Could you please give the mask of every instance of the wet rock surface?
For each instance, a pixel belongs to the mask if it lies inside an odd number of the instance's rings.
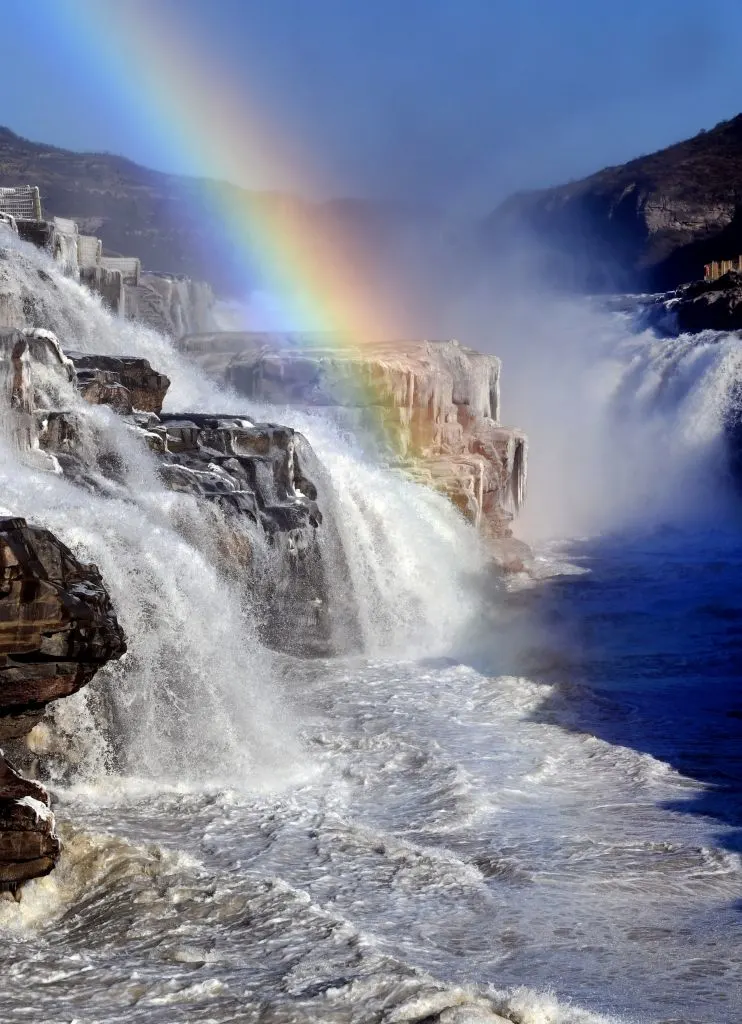
[[[154,370],[147,359],[132,357],[121,357],[71,352],[67,354],[74,364],[79,388],[84,397],[93,404],[107,404],[123,412],[139,411],[159,413],[170,384],[168,377]]]
[[[149,273],[141,275],[138,285],[129,284],[125,285],[124,308],[126,316],[143,322],[158,332],[176,339],[188,334],[206,331],[213,327],[213,308],[215,301],[214,293],[208,284],[182,277]]]
[[[9,735],[3,717],[41,709],[49,702],[72,693],[89,682],[99,667],[124,653],[125,641],[97,566],[80,563],[70,550],[49,531],[29,525],[21,518],[0,518],[0,730]]]
[[[234,527],[227,540],[229,560],[241,568],[245,584],[259,599],[255,604],[262,626],[263,638],[272,646],[298,653],[328,653],[331,626],[327,620],[328,582],[319,536],[323,517],[317,502],[317,461],[307,441],[297,432],[288,427],[225,416],[185,413],[163,415],[148,429],[158,440],[151,442],[160,465],[160,476],[169,488],[214,504]]]
[[[413,340],[349,345],[336,336],[322,335],[251,333],[224,333],[185,338],[180,346],[212,375],[223,380],[252,399],[262,402],[324,408],[356,433],[372,433],[391,462],[404,467],[415,479],[446,494],[468,520],[477,526],[488,540],[501,541],[511,537],[510,523],[524,496],[528,442],[521,431],[499,425],[500,361],[452,341]]]
[[[230,576],[238,569],[245,589],[253,596],[264,639],[273,646],[301,653],[328,653],[331,629],[328,608],[327,551],[321,551],[320,533],[323,517],[317,500],[319,467],[309,444],[299,433],[281,425],[251,421],[231,415],[160,412],[170,382],[144,359],[62,352],[54,335],[47,331],[0,331],[0,355],[5,354],[6,388],[12,411],[7,425],[26,461],[38,468],[63,474],[77,485],[103,495],[134,500],[125,459],[106,442],[105,434],[74,405],[75,390],[90,404],[107,406],[120,416],[137,445],[152,452],[160,479],[169,490],[193,497],[209,520],[218,556]]]
[[[37,724],[46,705],[83,687],[108,660],[120,658],[126,649],[125,639],[96,565],[82,563],[49,531],[30,525],[22,518],[0,518],[0,741],[4,744],[27,734]],[[15,890],[21,882],[48,873],[53,867],[60,850],[46,790],[40,784],[22,778],[0,751],[0,890]]]
[[[60,842],[55,830],[55,824],[48,793],[42,785],[23,778],[4,757],[0,757],[0,892],[17,892],[19,886],[25,881],[48,874],[53,868],[60,853]]]
[[[698,333],[705,330],[726,331],[742,331],[742,272],[731,271],[714,281],[693,281],[673,291],[654,296],[644,305],[644,316],[647,323],[662,333],[674,336],[686,333]]]

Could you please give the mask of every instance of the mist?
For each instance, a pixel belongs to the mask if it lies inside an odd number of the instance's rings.
[[[453,217],[400,228],[380,259],[372,291],[378,301],[380,331],[391,337],[449,338],[502,359],[502,423],[524,429],[529,437],[528,501],[515,526],[518,537],[537,543],[554,538],[590,536],[624,530],[650,530],[714,520],[734,514],[735,504],[726,451],[725,429],[735,379],[742,361],[732,338],[714,333],[671,340],[657,337],[630,314],[612,312],[602,300],[559,292],[542,273],[549,260],[530,238],[516,241],[507,260],[498,259],[482,246],[472,223]],[[222,308],[222,326],[231,329],[302,330],[308,325],[284,319],[282,303],[271,293],[257,292],[245,303]]]
[[[436,266],[429,247],[430,287],[413,315],[416,335],[450,338],[502,359],[502,423],[524,429],[529,437],[529,477],[527,504],[515,527],[518,535],[534,541],[548,537],[589,536],[624,529],[645,530],[721,519],[737,511],[728,461],[726,432],[742,358],[733,336],[710,332],[678,339],[661,338],[642,326],[638,314],[613,312],[603,300],[556,291],[537,269],[549,265],[531,239],[522,239],[507,263],[493,261],[472,247],[447,252]]]
[[[691,2],[628,3],[600,10],[585,0],[571,0],[555,7],[533,0],[517,5],[477,0],[351,5],[335,0],[320,3],[182,0],[159,0],[152,7],[180,26],[199,54],[223,70],[234,138],[256,139],[255,156],[232,183],[244,189],[286,189],[341,226],[383,334],[452,337],[503,359],[503,421],[526,429],[530,439],[530,496],[518,530],[529,535],[617,528],[637,520],[660,523],[703,513],[724,491],[706,478],[723,467],[720,399],[711,400],[711,374],[725,375],[723,346],[692,346],[675,366],[679,394],[670,380],[671,357],[648,334],[638,340],[629,321],[556,293],[540,275],[549,255],[509,239],[496,260],[484,228],[487,218],[510,193],[572,180],[676,141],[735,111],[737,100],[725,84],[735,80],[737,55],[733,27],[742,23],[739,5],[719,0],[713,22]],[[162,119],[115,89],[86,91],[89,117],[78,117],[79,89],[92,77],[103,78],[99,54],[74,32],[53,32],[60,17],[50,4],[49,19],[34,19],[34,36],[42,47],[50,34],[69,79],[41,67],[12,113],[22,134],[78,148],[119,152],[150,166],[183,174],[195,173],[199,161],[165,143]],[[286,316],[287,303],[256,275],[221,313],[222,327],[282,330],[307,326]],[[259,159],[261,139],[288,158],[275,164]],[[24,4],[10,4],[19,26],[30,16]],[[357,208],[334,204],[345,197],[357,197]],[[676,394],[675,412],[664,403],[667,392]],[[246,273],[241,250],[236,271]]]

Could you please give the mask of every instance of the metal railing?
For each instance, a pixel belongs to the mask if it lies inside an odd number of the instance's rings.
[[[42,214],[39,188],[35,186],[18,186],[16,187],[0,187],[0,211],[9,214],[17,219],[42,220]]]

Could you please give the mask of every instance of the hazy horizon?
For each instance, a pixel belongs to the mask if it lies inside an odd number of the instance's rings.
[[[265,5],[253,0],[179,0],[132,1],[126,11],[138,10],[144,32],[153,12],[192,39],[205,60],[214,62],[235,98],[259,113],[286,155],[280,170],[249,166],[235,184],[245,188],[296,192],[318,200],[348,197],[403,202],[474,213],[487,212],[512,192],[563,183],[670,145],[737,114],[735,39],[742,36],[742,9],[728,0],[719,0],[713,22],[687,0],[655,2],[651,11],[635,0],[616,8],[598,10],[584,0],[569,0],[556,9],[542,0],[530,0],[516,7],[496,0],[411,0],[403,6],[383,0],[370,7],[323,0],[309,6],[290,0]],[[8,76],[25,82],[10,108],[0,109],[0,122],[26,139],[76,151],[109,153],[166,173],[203,176],[163,135],[162,122],[135,102],[124,73],[107,72],[102,32],[90,24],[84,0],[64,11],[52,0],[7,0],[6,20],[19,31],[8,34],[2,51]],[[15,36],[34,39],[55,58],[38,64],[30,77]],[[309,190],[305,171],[310,163],[314,172]]]

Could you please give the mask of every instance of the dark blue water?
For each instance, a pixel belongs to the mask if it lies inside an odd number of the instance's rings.
[[[545,613],[550,628],[568,639],[570,681],[611,700],[612,714],[605,713],[605,704],[578,698],[568,704],[571,724],[602,739],[652,755],[706,788],[677,806],[680,811],[704,815],[726,827],[718,831],[717,839],[727,850],[742,851],[742,536],[733,530],[700,530],[689,532],[669,529],[639,538],[618,538],[575,544],[570,553],[589,574],[561,578],[550,584]],[[545,716],[551,712],[547,703],[541,710]]]
[[[617,1013],[623,998],[623,1010],[636,1020],[733,1024],[742,1021],[742,875],[728,872],[742,850],[742,532],[728,528],[666,529],[641,536],[618,536],[571,544],[567,556],[588,573],[555,578],[534,596],[535,614],[545,639],[542,648],[532,652],[537,675],[555,684],[548,697],[531,713],[531,721],[560,726],[566,735],[594,736],[616,747],[630,749],[671,767],[680,776],[670,796],[659,786],[655,806],[658,814],[647,819],[647,835],[668,867],[653,881],[644,861],[635,878],[643,893],[636,910],[656,900],[652,929],[636,939],[650,956],[649,936],[656,941],[658,963],[643,975],[632,968],[633,979],[596,1005]],[[687,851],[701,849],[705,866],[725,862],[726,868],[716,876],[699,865],[666,887],[671,860],[681,845]],[[629,967],[635,936],[618,919],[612,931],[615,954]],[[615,892],[626,887],[626,866],[617,856]],[[587,976],[599,981],[588,950],[583,956]],[[617,812],[616,839],[625,831],[626,821]]]

